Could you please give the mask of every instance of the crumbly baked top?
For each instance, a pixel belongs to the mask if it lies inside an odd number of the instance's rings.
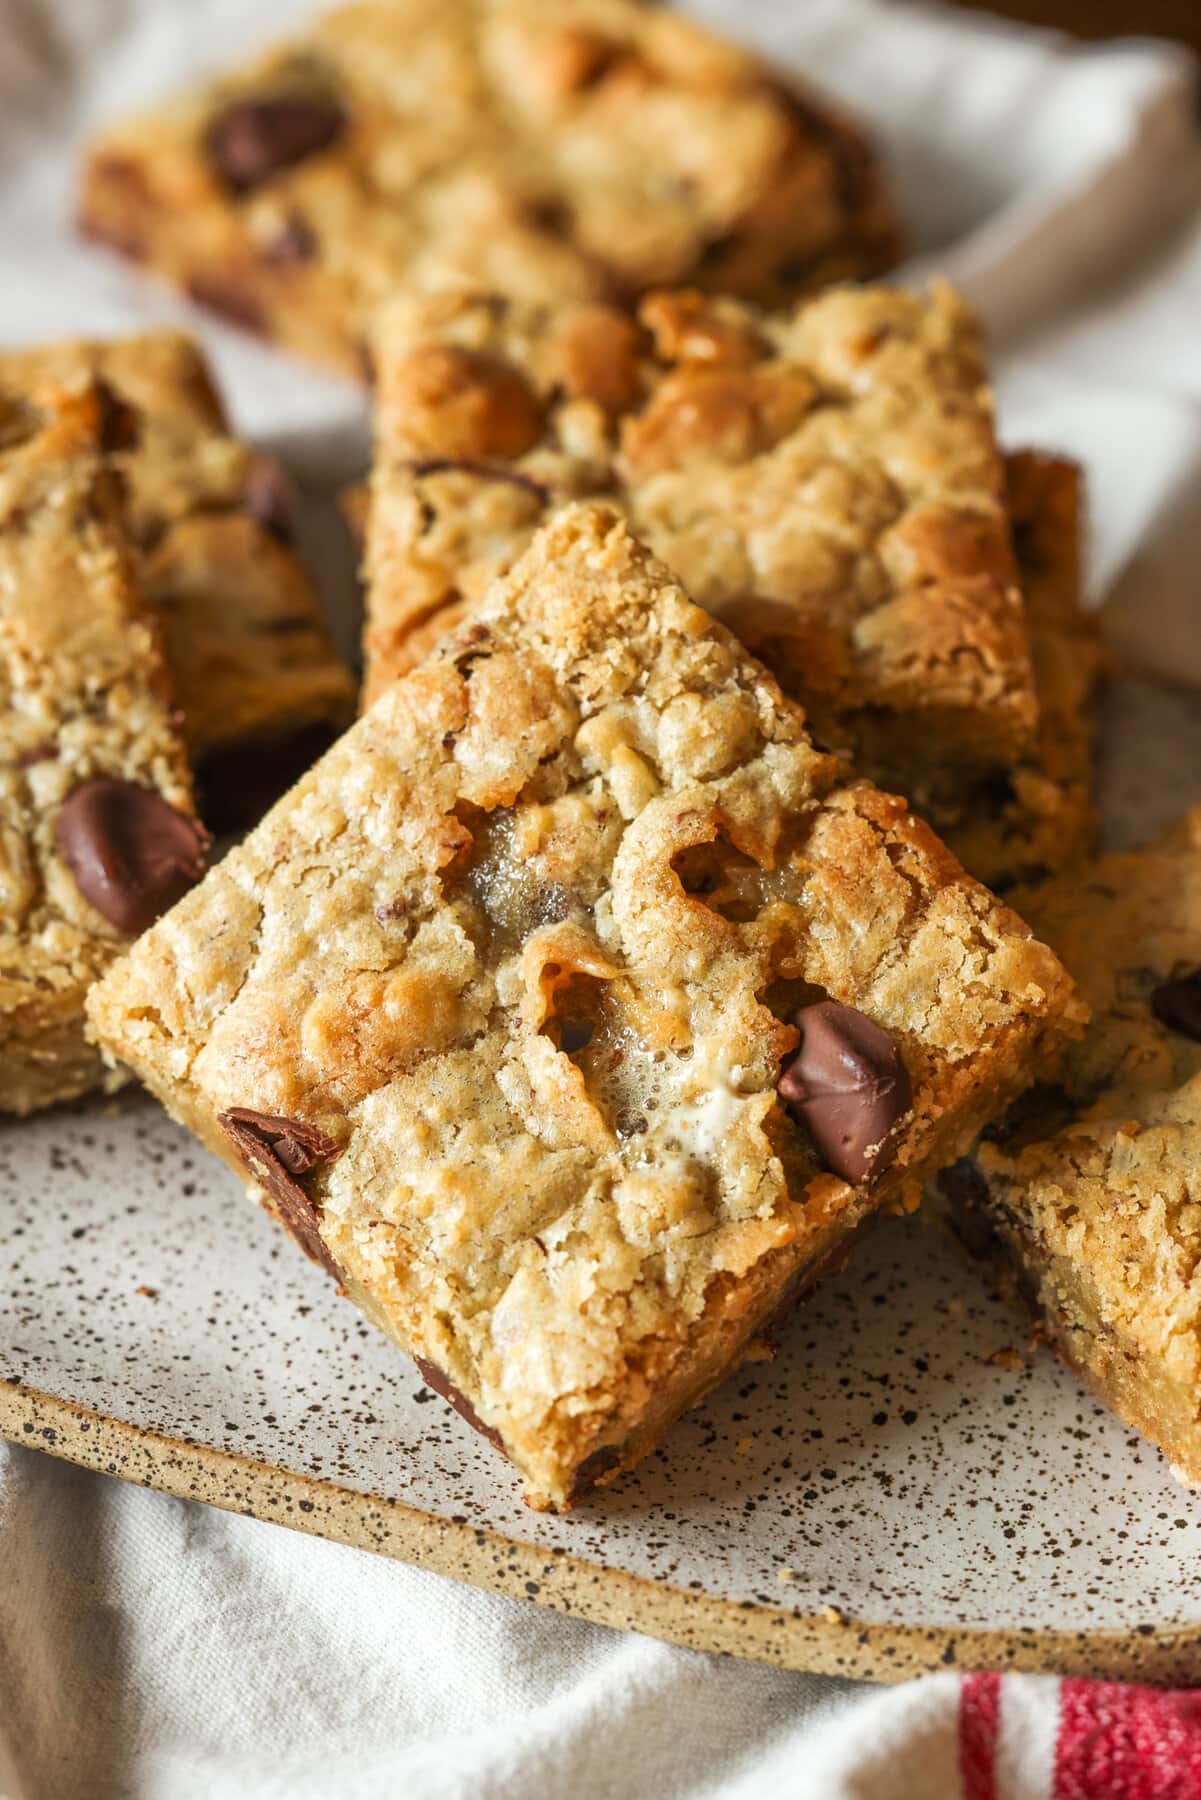
[[[203,356],[194,341],[179,332],[159,331],[113,340],[75,340],[0,354],[0,386],[99,379],[137,412],[138,430],[111,453],[126,490],[126,522],[137,547],[142,595],[156,610],[191,756],[198,764],[237,752],[324,725],[322,749],[348,719],[354,699],[351,679],[337,658],[311,582],[292,546],[291,492],[283,469],[232,436]],[[205,798],[221,807],[220,783],[209,779]]]
[[[1090,1116],[1132,1117],[1141,1095],[1179,1087],[1201,1069],[1201,1047],[1194,1037],[1169,1027],[1159,1015],[1156,997],[1165,983],[1201,965],[1201,807],[1140,850],[1105,855],[1085,867],[1045,884],[1014,890],[1013,904],[1037,925],[1075,974],[1094,1016],[1088,1030],[1066,1055],[1056,1080],[1061,1093]]]
[[[771,303],[844,277],[877,273],[897,259],[898,231],[873,153],[857,128],[826,103],[671,11],[626,0],[461,0],[440,8],[419,0],[348,5],[243,69],[104,133],[90,151],[81,209],[83,229],[158,267],[203,301],[306,352],[356,368],[371,309],[397,288],[469,280],[533,298],[635,294],[657,283],[686,279]]]
[[[368,550],[367,697],[373,696],[479,602],[490,581],[518,557],[539,522],[567,498],[604,495],[676,572],[691,596],[733,629],[805,706],[819,742],[855,753],[857,767],[933,811],[985,769],[1010,766],[1032,746],[1036,712],[1026,627],[1007,526],[1003,477],[977,324],[948,288],[922,298],[886,288],[834,290],[787,314],[767,318],[738,303],[675,291],[649,296],[636,322],[605,306],[534,307],[483,294],[400,297],[382,318],[377,343],[380,407]]]
[[[1102,673],[1103,653],[1096,617],[1082,605],[1083,476],[1078,464],[1034,450],[1007,454],[1005,465],[1008,506],[1030,640],[1038,714],[1035,750],[1006,773],[984,779],[940,819],[940,830],[951,849],[974,875],[994,889],[1046,878],[1086,858],[1096,849],[1097,821],[1093,795],[1096,689]]]
[[[1062,969],[1017,918],[967,876],[903,803],[861,783],[843,785],[769,675],[695,605],[610,509],[573,506],[560,512],[460,631],[381,699],[245,842],[93,992],[91,1014],[99,1040],[142,1075],[177,1115],[268,1187],[272,1204],[380,1323],[459,1392],[525,1471],[533,1494],[563,1502],[596,1446],[618,1443],[686,1364],[694,1337],[720,1311],[726,1365],[753,1324],[754,1296],[815,1260],[884,1198],[957,1151],[1079,1021]],[[831,1031],[865,1091],[887,1084],[886,1155],[868,1145],[869,1180],[849,1187],[814,1150],[845,1130],[829,1089]],[[781,1063],[798,1046],[797,1011],[817,1001],[866,1016],[843,1031],[826,1012],[793,1108],[776,1092]]]
[[[169,904],[202,872],[204,836],[194,822],[189,774],[154,624],[141,606],[122,523],[120,488],[108,452],[129,426],[121,408],[104,388],[87,383],[74,389],[39,383],[19,393],[0,384],[0,1054],[6,1089],[0,1107],[21,1110],[53,1094],[53,1071],[30,1079],[28,1095],[2,1041],[12,1032],[26,1047],[73,1027],[82,1048],[82,990],[111,960],[119,945]]]
[[[1140,851],[1106,855],[1084,869],[1039,888],[1016,891],[1014,898],[1075,974],[1094,1015],[1088,1030],[1066,1053],[1055,1085],[1034,1089],[1007,1123],[980,1146],[974,1161],[999,1216],[1041,1264],[1056,1258],[1075,1271],[1088,1308],[1162,1364],[1169,1378],[1201,1392],[1201,1193],[1197,1174],[1201,1159],[1201,808]]]

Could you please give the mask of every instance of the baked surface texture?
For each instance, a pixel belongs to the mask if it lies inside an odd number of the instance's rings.
[[[101,1043],[136,1070],[173,1113],[235,1166],[246,1159],[274,1209],[365,1309],[520,1467],[533,1503],[563,1505],[592,1478],[630,1464],[731,1365],[750,1336],[833,1257],[868,1214],[959,1153],[1078,1025],[1081,1010],[1057,960],[893,797],[839,779],[837,762],[812,748],[800,711],[724,629],[693,605],[611,509],[565,508],[459,632],[382,698],[277,808],[94,992],[90,1017]],[[797,1009],[827,999],[855,1008],[861,1029],[899,1050],[913,1097],[871,1178],[854,1187],[822,1167],[809,1132],[776,1094],[781,1062],[798,1044]]]
[[[359,375],[370,312],[395,289],[470,281],[529,298],[630,297],[654,285],[683,279],[771,304],[844,278],[880,273],[897,260],[901,239],[874,152],[857,127],[824,100],[778,80],[758,59],[667,10],[623,0],[462,0],[440,8],[422,0],[380,0],[345,7],[313,25],[306,36],[144,116],[109,128],[93,145],[84,172],[80,217],[84,232],[151,266],[235,322]]]
[[[1034,451],[1018,451],[1005,456],[1009,513],[1028,627],[1038,709],[1035,750],[1005,775],[985,780],[939,823],[946,842],[968,869],[991,888],[1044,879],[1084,859],[1096,849],[1097,821],[1094,801],[1095,695],[1102,671],[1103,652],[1096,620],[1082,605],[1083,477],[1079,466],[1067,459]]]
[[[635,531],[673,568],[692,597],[730,627],[805,707],[815,738],[827,749],[851,752],[857,771],[905,793],[927,816],[959,818],[982,773],[1006,772],[1035,750],[1036,708],[1026,622],[1013,559],[984,361],[975,321],[946,287],[924,299],[895,290],[841,288],[770,319],[737,303],[678,291],[648,296],[636,324],[609,307],[526,307],[485,295],[405,296],[386,311],[377,340],[379,404],[368,549],[367,698],[420,657],[521,553],[539,522],[569,497],[600,496],[622,508]]]
[[[113,454],[128,491],[128,522],[138,550],[143,595],[157,610],[190,755],[197,769],[206,816],[216,827],[257,817],[347,723],[353,708],[353,683],[334,650],[312,583],[290,542],[289,491],[283,470],[232,436],[202,353],[187,335],[161,331],[108,341],[69,341],[0,355],[0,384],[20,387],[34,381],[99,378],[140,415],[137,438]]]
[[[104,1064],[84,1036],[84,993],[129,938],[84,896],[65,850],[60,824],[67,803],[108,780],[132,784],[143,807],[170,809],[166,816],[186,842],[194,816],[188,768],[153,617],[141,604],[123,521],[120,487],[105,446],[120,427],[110,396],[90,383],[71,389],[36,383],[17,393],[0,381],[0,1112],[22,1113],[83,1093],[104,1080]],[[87,852],[86,831],[76,830],[75,841]]]
[[[1201,1484],[1201,981],[1189,980],[1201,964],[1201,808],[1141,851],[1104,856],[1084,870],[1014,897],[1073,972],[1094,1013],[1091,1026],[1067,1054],[1054,1086],[1034,1089],[966,1162],[944,1175],[943,1186],[966,1217],[968,1242],[1009,1264],[1059,1352],[1108,1407],[1158,1445],[1186,1481]]]

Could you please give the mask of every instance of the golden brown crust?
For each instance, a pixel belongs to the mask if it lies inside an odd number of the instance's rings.
[[[856,126],[825,101],[780,83],[756,58],[669,11],[620,0],[465,0],[435,8],[425,0],[379,0],[345,7],[253,65],[104,133],[91,148],[79,210],[83,231],[152,266],[227,317],[358,376],[370,313],[394,289],[469,281],[535,299],[627,295],[679,279],[775,304],[840,279],[879,273],[897,260],[901,237],[875,155]],[[331,108],[332,141],[240,192],[223,179],[209,150],[214,124],[231,104],[282,96]]]
[[[248,510],[261,467],[246,445],[230,435],[206,362],[195,342],[182,334],[166,331],[107,341],[72,341],[0,354],[0,382],[18,386],[45,379],[69,380],[96,375],[139,412],[137,440],[113,458],[127,485],[129,525],[139,550],[143,596],[156,608],[191,757],[197,765],[223,766],[227,786],[235,757],[254,763],[268,746],[292,743],[314,727],[325,727],[327,743],[348,721],[353,703],[353,684],[336,656],[312,583],[293,549]],[[205,799],[221,807],[227,798],[207,782]]]
[[[1074,972],[1093,1011],[1093,1024],[1067,1054],[1053,1089],[1035,1092],[948,1185],[961,1204],[984,1214],[1014,1263],[1056,1346],[1107,1405],[1158,1445],[1191,1482],[1201,1481],[1201,1043],[1157,1018],[1151,999],[1162,983],[1201,966],[1201,809],[1141,851],[1111,855],[1038,889],[1020,890],[1014,898]]]
[[[0,1110],[21,1113],[83,1092],[104,1080],[102,1061],[84,1040],[83,1000],[86,989],[123,948],[126,938],[84,898],[64,857],[56,832],[65,800],[87,782],[108,776],[154,788],[175,809],[193,818],[190,779],[154,620],[141,604],[123,520],[121,488],[105,448],[111,425],[112,398],[91,382],[67,388],[41,378],[20,391],[0,383]]]
[[[938,817],[938,827],[965,867],[992,888],[1045,878],[1082,860],[1096,849],[1097,822],[1094,801],[1095,693],[1104,662],[1097,620],[1082,607],[1080,560],[1083,540],[1083,474],[1071,460],[1033,451],[1008,454],[1006,468],[1010,515],[1028,623],[1039,715],[1036,751],[999,780],[986,783]]]
[[[480,295],[398,299],[381,323],[376,345],[379,380],[378,444],[368,545],[367,698],[419,659],[521,552],[538,524],[566,499],[596,494],[617,505],[701,604],[732,627],[804,705],[821,742],[852,751],[859,769],[935,811],[971,791],[973,775],[1014,765],[1033,745],[1035,704],[1025,620],[1012,562],[1001,467],[977,326],[947,288],[920,299],[899,291],[840,289],[775,319],[692,293],[658,293],[643,303],[641,337],[620,315],[596,306],[531,307]]]
[[[173,1113],[228,1156],[214,1117],[232,1106],[299,1120],[339,1145],[340,1155],[305,1177],[324,1243],[354,1297],[398,1342],[440,1371],[503,1441],[537,1501],[564,1504],[593,1456],[617,1466],[645,1449],[683,1403],[713,1381],[795,1282],[889,1195],[957,1152],[1078,1021],[1061,968],[1016,918],[969,878],[902,801],[839,778],[767,673],[695,606],[610,509],[576,506],[561,511],[458,634],[383,697],[328,756],[93,995],[97,1035],[146,1079]],[[796,1044],[795,1007],[822,994],[862,1009],[893,1035],[915,1091],[890,1168],[874,1186],[852,1188],[827,1171],[775,1092],[781,1058]]]

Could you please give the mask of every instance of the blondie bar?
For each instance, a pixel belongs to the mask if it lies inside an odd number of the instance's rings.
[[[840,777],[767,672],[697,606],[608,508],[564,508],[456,634],[382,698],[246,839],[92,992],[91,1019],[99,1041],[145,1080],[170,1111],[256,1184],[261,1199],[454,1403],[519,1465],[532,1504],[562,1506],[585,1485],[632,1463],[729,1367],[758,1327],[829,1262],[871,1211],[959,1153],[1077,1027],[1082,1013],[1060,965],[1015,915],[971,879],[901,801]]]
[[[1034,749],[1036,707],[1026,623],[1013,560],[984,362],[974,320],[946,287],[924,299],[895,290],[842,288],[774,318],[690,292],[655,293],[642,304],[640,323],[596,304],[538,308],[486,295],[405,296],[388,309],[378,332],[379,415],[368,546],[367,698],[374,695],[476,605],[491,580],[519,556],[539,522],[566,499],[601,495],[622,507],[634,530],[673,568],[692,597],[736,632],[805,707],[816,740],[853,756],[857,770],[906,794],[926,815],[959,817],[982,776],[1007,772]]]
[[[1201,933],[1201,814],[1200,808],[1140,852],[1105,855],[1083,871],[1021,894],[1018,900],[1072,970],[1093,1010],[1092,1026],[1068,1052],[1055,1085],[1035,1088],[968,1159],[945,1173],[940,1184],[958,1209],[969,1244],[1011,1270],[1062,1357],[1118,1416],[1160,1446],[1185,1481],[1201,1485]]]
[[[772,303],[845,277],[878,273],[897,259],[900,236],[874,154],[857,127],[816,96],[784,84],[757,59],[669,11],[627,0],[461,0],[440,8],[422,0],[374,0],[343,8],[247,67],[100,136],[87,160],[80,210],[83,231],[154,268],[224,315],[297,351],[361,375],[369,313],[395,289],[469,281],[531,298],[631,296],[655,284],[685,279]]]
[[[207,837],[194,816],[186,758],[152,616],[141,607],[123,523],[121,487],[108,451],[135,425],[103,386],[34,384],[19,392],[0,382],[0,1111],[22,1114],[88,1090],[104,1078],[104,1064],[84,1035],[84,994],[132,935],[142,930],[202,874]]]
[[[1035,751],[1005,774],[981,780],[939,823],[943,837],[965,866],[989,887],[1001,888],[1045,878],[1085,858],[1096,848],[1097,823],[1093,795],[1096,690],[1104,655],[1096,622],[1081,604],[1082,476],[1079,466],[1066,459],[1025,450],[1006,456],[1008,506],[1030,640],[1038,714]]]
[[[143,596],[156,608],[206,819],[217,829],[254,819],[323,751],[350,719],[354,688],[335,652],[309,577],[291,544],[291,498],[284,470],[232,436],[203,357],[189,337],[163,330],[107,342],[70,342],[0,354],[0,384],[96,375],[140,414],[138,435],[114,456],[129,491],[129,523],[138,546]]]

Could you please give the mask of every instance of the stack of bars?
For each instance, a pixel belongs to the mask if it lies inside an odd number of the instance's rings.
[[[854,123],[673,14],[622,0],[468,0],[450,11],[372,0],[195,95],[104,134],[84,173],[83,229],[284,346],[375,380],[375,469],[346,508],[362,532],[366,590],[364,714],[342,737],[350,695],[294,548],[287,478],[231,437],[197,350],[175,336],[0,357],[0,674],[8,700],[0,762],[0,1105],[21,1113],[133,1071],[218,1156],[456,1408],[518,1465],[531,1504],[560,1507],[642,1456],[889,1207],[912,1209],[935,1178],[976,1242],[1014,1263],[1056,1342],[1109,1402],[1201,1481],[1201,1372],[1189,1155],[1201,1031],[1200,820],[1140,856],[1094,862],[1091,705],[1101,654],[1080,600],[1080,474],[1060,457],[998,449],[980,332],[954,293],[856,285],[893,265],[902,242],[875,152]],[[212,824],[298,782],[218,861],[195,814],[189,764]]]

